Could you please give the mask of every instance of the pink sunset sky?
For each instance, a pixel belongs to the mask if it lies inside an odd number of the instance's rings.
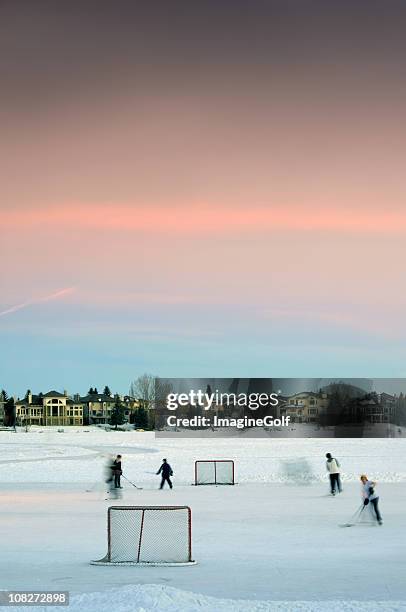
[[[301,20],[292,10],[254,1],[247,17],[242,9],[233,16],[219,9],[208,41],[207,28],[216,9],[214,3],[189,9],[180,20],[159,21],[149,8],[135,16],[132,3],[123,2],[123,15],[106,2],[97,14],[74,7],[58,13],[48,2],[38,11],[8,5],[0,22],[0,69],[6,92],[0,109],[1,147],[0,253],[1,259],[0,336],[10,349],[2,370],[1,386],[22,394],[26,387],[86,388],[106,384],[125,392],[132,378],[145,371],[174,376],[404,376],[406,188],[404,184],[405,116],[403,9],[388,2],[385,33],[380,30],[383,9],[374,7],[366,24],[356,10],[342,8],[328,14],[320,1],[312,4],[315,19]]]

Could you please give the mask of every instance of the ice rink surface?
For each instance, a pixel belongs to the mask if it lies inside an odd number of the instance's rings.
[[[156,440],[151,433],[66,430],[63,434],[56,431],[1,432],[0,447],[0,573],[1,589],[69,590],[73,597],[71,609],[132,611],[171,610],[401,610],[406,609],[406,497],[405,440],[344,439],[322,440]],[[106,518],[108,505],[190,505],[193,516],[193,553],[197,566],[173,568],[107,567],[90,566],[89,561],[103,557],[107,550]],[[340,529],[360,505],[360,487],[356,480],[362,471],[377,480],[384,525],[366,524]],[[237,485],[192,487],[194,459],[213,458],[235,459]],[[124,474],[143,489],[138,491],[125,481],[122,501],[106,501],[102,476],[106,455],[114,450],[123,454]],[[336,497],[329,496],[323,455],[329,450],[342,462],[344,491]],[[159,479],[154,474],[165,456],[174,468],[174,490],[157,490]]]

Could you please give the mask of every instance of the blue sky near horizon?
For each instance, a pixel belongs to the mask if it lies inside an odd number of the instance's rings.
[[[0,385],[13,395],[22,396],[29,387],[33,392],[46,391],[52,388],[62,391],[85,393],[90,386],[97,386],[99,390],[107,383],[113,391],[127,393],[131,382],[145,371],[165,377],[300,377],[401,377],[405,375],[402,357],[405,352],[401,343],[393,346],[389,361],[386,347],[364,334],[357,333],[358,348],[354,340],[354,335],[341,329],[332,329],[328,323],[322,331],[317,320],[304,331],[297,323],[293,332],[291,319],[282,329],[280,324],[265,329],[254,318],[247,324],[247,308],[235,309],[231,321],[228,308],[222,307],[221,317],[217,306],[212,314],[205,316],[206,308],[199,309],[193,315],[185,308],[173,307],[172,316],[156,307],[155,313],[108,311],[101,316],[92,309],[72,304],[68,306],[57,301],[32,306],[9,315],[0,319],[2,348]],[[144,324],[140,323],[144,313]]]

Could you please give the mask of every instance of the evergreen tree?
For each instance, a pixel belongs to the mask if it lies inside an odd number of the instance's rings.
[[[92,395],[94,394],[94,390],[93,387],[90,387],[88,391],[88,395]]]
[[[338,390],[339,389],[334,389],[334,390],[330,397],[328,413],[328,425],[333,426],[338,425],[341,421],[341,417],[343,410],[343,405],[342,398]]]
[[[406,396],[401,392],[398,398],[397,399],[397,424],[404,426],[406,425]]]
[[[1,390],[0,391],[0,402],[4,403],[8,400],[8,396],[7,392],[3,389]],[[4,424],[6,424],[6,412],[4,411]],[[0,425],[3,425],[3,422],[1,421],[0,420]]]
[[[155,430],[156,426],[156,421],[155,410],[149,410],[148,412],[147,410],[148,424],[148,429],[151,430]]]
[[[112,395],[110,388],[106,385],[104,388],[103,393],[105,395],[111,397]]]
[[[109,420],[110,425],[114,425],[116,430],[118,425],[121,425],[125,423],[125,408],[117,394],[115,397],[115,403],[112,409],[110,417],[110,422]]]
[[[148,429],[149,425],[148,413],[144,406],[141,405],[136,412],[135,417],[135,428],[140,429]]]
[[[4,406],[5,414],[5,424],[8,426],[14,426],[15,428],[15,412],[14,399],[15,398],[12,397],[8,398]]]

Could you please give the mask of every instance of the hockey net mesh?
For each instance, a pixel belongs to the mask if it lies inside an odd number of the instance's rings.
[[[206,460],[204,461],[196,461],[195,466],[195,485],[214,484],[234,484],[234,462],[231,460]]]
[[[191,512],[189,507],[172,506],[162,507],[130,507],[118,506],[109,508],[108,515],[108,553],[102,561],[112,563],[149,564],[162,564],[191,563]]]

